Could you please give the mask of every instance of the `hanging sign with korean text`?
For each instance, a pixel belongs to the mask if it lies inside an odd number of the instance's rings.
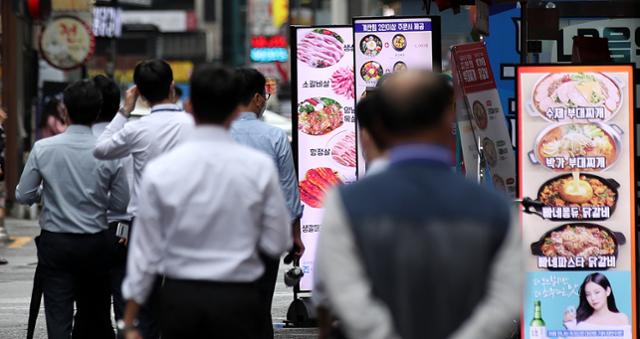
[[[456,108],[457,112],[458,128],[462,149],[464,163],[467,177],[477,179],[478,171],[477,159],[479,154],[479,150],[482,149],[488,170],[485,174],[484,180],[490,180],[495,188],[505,192],[512,198],[516,196],[516,181],[515,158],[503,110],[485,45],[481,42],[452,46],[451,61],[457,100]]]

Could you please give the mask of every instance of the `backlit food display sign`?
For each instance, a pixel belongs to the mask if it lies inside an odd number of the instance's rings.
[[[122,9],[114,7],[100,7],[96,6],[93,10],[93,32],[96,37],[109,37],[107,38],[120,37],[122,34],[122,24],[121,19]]]
[[[284,36],[279,35],[275,36],[253,36],[250,43],[251,47],[250,54],[251,61],[256,62],[263,62],[267,63],[272,62],[285,62],[289,59],[288,50],[288,44]]]
[[[440,17],[381,17],[379,18],[353,18],[355,54],[355,87],[357,101],[363,96],[367,87],[374,87],[379,79],[385,74],[391,73],[408,69],[433,70],[440,70]]]
[[[316,243],[323,214],[323,198],[327,191],[335,185],[353,182],[356,178],[356,133],[354,107],[354,85],[352,27],[347,26],[324,26],[320,27],[292,27],[291,39],[293,56],[292,67],[292,99],[294,152],[296,156],[301,199],[305,209],[301,219],[302,237],[306,250],[299,263],[305,274],[300,283],[300,290],[309,291],[313,286],[313,272]]]
[[[636,285],[636,254],[635,140],[633,69],[631,65],[577,66],[556,65],[552,66],[522,66],[517,69],[519,196],[523,198],[526,210],[521,213],[526,260],[526,281],[523,316],[523,338],[607,338],[632,339],[638,336]]]

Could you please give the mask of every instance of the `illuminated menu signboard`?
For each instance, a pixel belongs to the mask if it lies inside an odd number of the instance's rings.
[[[523,338],[611,338],[628,339],[637,338],[638,330],[636,302],[636,260],[635,133],[633,106],[633,69],[630,65],[578,66],[555,65],[551,66],[521,66],[517,70],[519,194],[528,209],[521,214],[526,258],[526,281],[523,316]]]
[[[346,26],[323,26],[321,27],[292,27],[292,35],[291,39],[293,59],[292,63],[293,111],[293,135],[297,165],[301,199],[304,206],[304,211],[301,221],[301,236],[306,249],[299,263],[305,274],[300,283],[300,290],[309,292],[313,286],[313,272],[316,244],[323,215],[323,199],[328,189],[336,185],[356,181],[356,133],[354,107],[354,88],[352,27]]]
[[[363,96],[367,87],[374,87],[379,79],[385,74],[409,69],[432,70],[440,71],[440,17],[383,17],[379,18],[353,18],[355,54],[355,87],[357,101]]]

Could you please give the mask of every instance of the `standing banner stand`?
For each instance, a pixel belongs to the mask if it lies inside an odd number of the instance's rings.
[[[300,222],[302,240],[306,249],[300,261],[300,266],[304,274],[298,286],[294,288],[294,300],[289,309],[287,320],[297,326],[312,326],[315,319],[315,310],[308,296],[297,297],[299,293],[308,294],[313,288],[316,245],[323,216],[323,201],[325,193],[332,187],[342,183],[347,184],[356,181],[356,133],[354,103],[354,84],[352,26],[326,26],[298,27],[292,26],[290,41],[292,52],[292,103],[293,143],[294,155],[298,176],[301,200],[304,206],[304,212]]]
[[[518,191],[526,209],[521,213],[525,256],[526,284],[523,302],[522,339],[562,338],[638,339],[638,325],[636,279],[636,204],[635,177],[636,169],[633,66],[629,65],[578,66],[574,65],[527,65],[517,67]]]
[[[456,94],[457,128],[460,140],[465,168],[467,177],[480,182],[489,181],[497,189],[503,191],[511,198],[516,198],[516,179],[515,158],[504,114],[494,78],[485,44],[481,42],[453,46],[451,50],[451,62]]]

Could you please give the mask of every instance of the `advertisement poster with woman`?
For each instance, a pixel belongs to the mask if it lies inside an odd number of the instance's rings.
[[[555,65],[551,66],[521,66],[517,70],[519,196],[523,201],[524,208],[521,216],[526,257],[526,279],[523,316],[523,339],[565,338],[637,339],[636,284],[635,141],[635,125],[633,113],[633,69],[630,65],[578,66]]]

